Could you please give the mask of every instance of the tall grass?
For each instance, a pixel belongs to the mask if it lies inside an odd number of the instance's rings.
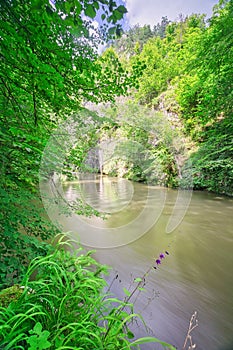
[[[23,292],[17,301],[13,301],[6,307],[0,307],[0,349],[8,350],[17,349],[41,350],[45,349],[64,350],[62,349],[97,350],[140,349],[140,344],[148,342],[158,342],[168,349],[174,349],[172,346],[155,338],[147,337],[134,340],[134,336],[129,327],[131,321],[136,318],[144,323],[142,317],[134,313],[133,306],[129,301],[129,297],[125,302],[103,292],[106,283],[102,275],[107,273],[107,267],[100,264],[93,259],[90,252],[84,254],[81,248],[74,252],[69,252],[62,247],[61,242],[56,250],[50,255],[34,259],[29,266],[25,277],[22,282]]]

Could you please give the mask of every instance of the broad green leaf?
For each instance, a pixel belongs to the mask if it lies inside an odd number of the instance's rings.
[[[94,1],[93,4],[94,8],[97,10],[99,10],[99,2],[98,1]]]
[[[93,5],[89,4],[88,4],[84,11],[85,15],[93,19],[96,15],[96,11]]]
[[[80,2],[76,2],[75,8],[75,12],[76,16],[79,16],[80,15],[82,10],[82,6]]]
[[[37,322],[33,329],[34,333],[35,333],[39,335],[40,335],[42,330],[42,326],[40,322]]]
[[[117,11],[123,14],[127,13],[128,12],[125,6],[121,5],[120,6],[119,5],[115,11]]]
[[[111,35],[115,34],[116,28],[117,27],[111,27],[111,29],[110,27],[108,31],[109,35]]]
[[[116,23],[116,21],[122,19],[124,14],[121,12],[120,13],[117,9],[113,11],[113,18],[115,19],[114,23]]]
[[[130,291],[129,291],[125,288],[123,288],[124,293],[128,296],[130,296],[131,295]]]

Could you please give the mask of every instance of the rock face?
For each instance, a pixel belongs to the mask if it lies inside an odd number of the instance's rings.
[[[108,123],[100,131],[98,143],[89,151],[84,163],[87,171],[114,176],[127,178],[127,179],[140,182],[148,182],[161,185],[177,187],[178,183],[183,179],[183,167],[189,156],[190,151],[193,150],[194,146],[184,133],[182,122],[179,117],[179,107],[174,99],[174,92],[171,88],[168,95],[167,92],[160,95],[155,102],[152,108],[145,107],[131,100],[123,98],[119,99],[113,110],[112,106],[100,107],[100,115],[110,120],[114,124]]]
[[[94,171],[93,172],[101,173],[102,169],[100,158],[100,153],[101,151],[99,147],[94,148],[90,149],[87,155],[85,162],[85,166],[89,168],[92,168],[90,169]]]

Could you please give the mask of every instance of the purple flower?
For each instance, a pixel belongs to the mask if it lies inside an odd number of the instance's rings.
[[[157,265],[161,264],[161,260],[160,259],[156,259],[156,261],[155,261]]]
[[[159,256],[161,260],[162,259],[165,258],[165,255],[162,253],[161,252]]]

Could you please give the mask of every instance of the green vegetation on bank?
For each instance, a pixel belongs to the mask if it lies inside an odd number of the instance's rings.
[[[134,82],[138,73],[137,67],[130,73],[122,69],[121,64],[114,57],[107,55],[99,57],[95,48],[106,38],[106,31],[110,26],[112,34],[117,28],[117,20],[121,19],[126,11],[125,7],[106,1],[95,1],[92,6],[85,1],[58,1],[54,4],[47,0],[36,1],[9,0],[0,2],[0,35],[1,39],[0,96],[1,113],[0,123],[1,165],[0,190],[1,199],[0,232],[0,288],[19,282],[30,261],[39,254],[47,254],[46,242],[58,232],[46,217],[41,201],[38,185],[41,156],[52,131],[72,114],[80,111],[82,105],[88,101],[96,102],[113,100],[115,95],[122,95]],[[100,9],[103,15],[103,27],[97,30],[93,27],[92,20],[97,14]],[[56,159],[53,167],[56,169]]]
[[[49,220],[43,207],[39,190],[39,177],[41,157],[51,134],[56,128],[72,115],[76,115],[80,128],[84,133],[79,144],[80,153],[74,156],[81,162],[85,153],[95,140],[95,134],[92,130],[89,137],[90,126],[86,124],[86,119],[79,116],[86,102],[100,102],[113,101],[116,96],[121,96],[136,84],[141,70],[140,63],[127,71],[115,55],[107,53],[99,57],[96,48],[106,38],[106,30],[111,35],[120,29],[118,23],[126,11],[125,7],[113,1],[57,1],[52,3],[48,0],[7,0],[0,2],[0,35],[1,39],[0,96],[1,113],[0,118],[1,166],[0,189],[1,200],[0,229],[0,347],[6,349],[28,349],[32,350],[55,349],[123,349],[138,348],[139,344],[158,340],[150,338],[134,340],[134,336],[128,327],[129,322],[136,317],[127,296],[125,301],[121,301],[105,293],[103,288],[107,286],[101,272],[106,271],[89,254],[77,256],[78,250],[70,254],[61,249],[57,250],[48,244],[58,231]],[[103,27],[96,30],[92,21],[98,14],[99,9],[102,13]],[[46,173],[49,178],[56,169],[57,163],[55,158],[51,173]],[[90,112],[90,123],[96,117]],[[85,207],[80,209],[85,214],[89,214]],[[160,343],[168,348],[173,349],[169,344]]]
[[[123,177],[133,181],[143,182],[153,184],[170,187],[175,187],[179,186],[181,178],[181,170],[185,157],[187,160],[188,152],[184,144],[183,135],[180,130],[174,128],[170,120],[161,113],[156,112],[135,102],[130,98],[121,98],[113,107],[104,105],[97,109],[98,113],[104,120],[98,132],[99,138],[99,142],[97,148],[103,153],[102,158],[102,172],[111,176]]]
[[[109,293],[104,291],[107,285],[103,277],[107,270],[106,266],[98,264],[91,256],[91,252],[83,254],[81,248],[75,250],[71,253],[64,250],[64,243],[60,243],[59,248],[45,257],[37,257],[31,262],[21,283],[23,287],[17,286],[12,287],[0,293],[0,348],[4,348],[4,350],[21,349],[37,350],[52,349],[60,350],[65,349],[108,350],[139,349],[139,344],[150,342],[159,342],[164,348],[173,350],[173,347],[152,337],[141,338],[133,341],[134,335],[130,329],[130,325],[135,318],[139,322],[144,323],[140,315],[134,314],[133,305],[130,301],[130,295],[123,301],[119,300]]]
[[[135,315],[131,304],[126,306],[124,302],[107,296],[103,291],[105,284],[102,274],[102,267],[88,255],[72,256],[47,244],[59,231],[49,220],[43,207],[39,189],[39,177],[42,155],[50,137],[54,130],[72,117],[77,124],[75,134],[77,140],[71,149],[63,151],[64,144],[59,143],[54,157],[43,176],[49,179],[60,165],[56,152],[64,153],[63,173],[71,176],[73,171],[86,169],[89,152],[103,141],[119,140],[113,158],[102,167],[104,172],[134,180],[175,187],[179,185],[182,166],[191,161],[194,189],[205,189],[228,195],[233,195],[233,125],[232,104],[233,79],[233,0],[220,0],[214,9],[213,16],[207,24],[204,15],[193,15],[171,23],[166,17],[152,29],[148,26],[132,28],[117,40],[115,35],[122,33],[119,23],[127,9],[111,0],[88,1],[84,0],[55,1],[43,0],[5,0],[0,2],[0,37],[1,41],[0,90],[0,144],[1,148],[0,205],[0,289],[15,288],[12,302],[8,304],[1,293],[0,345],[7,349],[53,349],[77,348],[77,341],[86,349],[127,349],[153,339],[132,341],[133,336],[127,325]],[[97,52],[97,46],[110,39],[113,45],[100,56]],[[88,111],[84,106],[103,103],[104,111]],[[77,204],[76,210],[89,216],[90,208]],[[93,25],[93,20],[101,16],[103,23],[98,29]],[[113,102],[119,97],[117,104],[106,107],[106,103]]]
[[[179,122],[178,127],[183,131],[185,136],[192,139],[195,143],[191,157],[193,173],[194,189],[205,189],[219,193],[233,195],[233,141],[232,136],[233,114],[233,48],[233,1],[222,0],[213,8],[213,15],[207,22],[204,15],[192,15],[188,17],[181,16],[176,22],[170,22],[165,18],[153,29],[147,26],[142,27],[136,26],[132,28],[113,44],[115,48],[125,65],[132,65],[140,61],[142,65],[146,65],[142,75],[139,80],[139,89],[133,92],[133,96],[140,104],[148,106],[153,109],[161,111],[171,116],[178,116]]]

